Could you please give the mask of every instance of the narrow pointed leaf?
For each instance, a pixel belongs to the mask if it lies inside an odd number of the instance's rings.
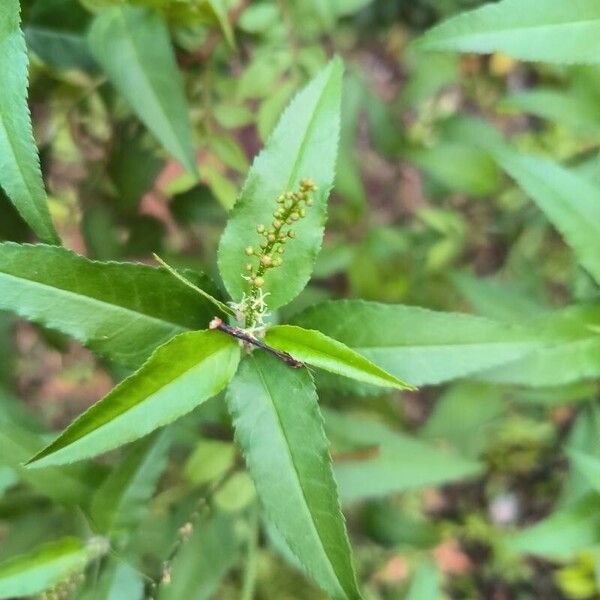
[[[293,369],[280,360],[265,353],[255,352],[243,362],[228,391],[228,405],[233,418],[237,441],[241,446],[267,517],[279,531],[287,544],[313,579],[335,599],[360,599],[353,569],[350,549],[331,468],[328,448],[313,382],[307,369]]]
[[[192,130],[183,85],[166,25],[158,13],[145,8],[124,5],[112,7],[101,11],[92,24],[88,40],[93,56],[103,68],[111,82],[130,105],[140,119],[167,150],[181,162],[190,173],[196,174],[196,161],[191,134]]]
[[[34,142],[30,115],[27,103],[27,76],[28,62],[26,46],[23,34],[20,28],[20,6],[18,0],[4,0],[0,13],[0,185],[23,218],[42,241],[50,243],[60,243],[54,228],[48,210],[37,150]]]
[[[244,252],[245,246],[258,244],[262,239],[256,232],[257,225],[263,224],[268,228],[273,220],[273,212],[277,208],[276,199],[283,192],[297,190],[301,178],[312,178],[320,189],[313,195],[314,205],[306,208],[306,217],[295,224],[296,237],[287,246],[282,266],[265,274],[264,291],[269,293],[268,304],[273,309],[289,302],[303,289],[311,275],[314,262],[321,245],[326,214],[327,199],[334,180],[340,122],[342,67],[340,59],[335,59],[293,99],[281,118],[263,150],[254,161],[221,239],[219,250],[219,268],[226,287],[233,299],[238,301],[247,289],[248,283],[243,277],[248,259]]]
[[[518,59],[559,63],[596,63],[600,61],[600,4],[595,0],[574,0],[568,3],[561,0],[503,0],[454,17],[428,31],[418,42],[419,47],[426,50],[489,53],[500,51]]]
[[[81,541],[75,538],[65,538],[58,541],[45,544],[26,554],[12,558],[0,564],[0,598],[7,599],[34,595],[43,592],[58,583],[83,570],[88,561],[98,555],[100,549],[94,545],[86,545]]]
[[[91,517],[96,528],[100,533],[120,532],[134,529],[144,516],[158,480],[167,463],[167,452],[169,445],[168,431],[159,431],[136,443],[130,450],[123,461],[119,463],[103,482],[94,495],[91,506]]]
[[[205,328],[215,312],[214,306],[164,271],[139,264],[102,262],[92,261],[61,248],[41,245],[34,246],[2,243],[0,247],[0,308],[13,312],[29,320],[70,335],[96,352],[129,366],[138,366],[158,346],[174,336],[187,330]],[[217,294],[207,277],[186,273],[196,284]]]
[[[137,439],[179,418],[222,390],[233,376],[237,367],[240,351],[236,341],[218,331],[200,331],[181,334],[156,350],[148,360],[138,371],[114,388],[110,393],[75,420],[57,439],[31,459],[28,464],[35,467],[61,464],[92,457]]]
[[[386,387],[393,387],[399,389],[415,389],[385,371],[344,344],[333,339],[318,331],[306,329],[291,325],[274,326],[268,330],[265,340],[268,344],[278,349],[289,353],[296,359],[327,371],[366,383]]]
[[[595,492],[600,493],[600,460],[595,456],[573,449],[568,449],[567,454],[573,467],[584,477],[588,484]]]
[[[414,385],[434,384],[468,376],[484,369],[518,359],[543,346],[544,342],[534,332],[466,314],[437,312],[413,306],[391,305],[355,300],[344,300],[323,303],[307,310],[294,318],[294,322],[303,327],[316,329],[349,346],[393,375]]]
[[[395,493],[473,477],[482,471],[482,465],[476,461],[465,458],[456,453],[442,450],[405,434],[393,431],[383,425],[369,420],[327,411],[325,415],[327,434],[341,451],[334,454],[334,471],[342,499],[349,502],[371,498],[383,497]]]

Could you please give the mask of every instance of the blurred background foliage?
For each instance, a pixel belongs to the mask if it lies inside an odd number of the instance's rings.
[[[160,120],[144,93],[126,99],[109,81],[97,56],[109,56],[111,47],[89,49],[88,31],[96,16],[119,0],[26,0],[22,2],[24,31],[30,52],[30,105],[54,220],[67,246],[96,259],[149,261],[157,251],[173,264],[201,269],[215,276],[216,245],[247,168],[295,91],[338,52],[347,63],[339,163],[325,243],[311,285],[284,312],[286,317],[327,298],[359,298],[478,314],[507,323],[532,321],[571,303],[597,300],[598,290],[541,211],[500,170],[490,156],[461,135],[460,122],[479,116],[510,137],[518,148],[564,162],[594,184],[600,183],[600,68],[592,66],[554,66],[518,62],[504,55],[420,54],[408,43],[439,20],[482,3],[475,0],[135,0],[129,3],[151,7],[158,32],[167,27],[189,108],[190,132],[200,179],[183,170],[139,119]],[[332,391],[322,396],[335,466],[365,599],[579,599],[600,597],[600,419],[597,381],[582,374],[556,386],[556,377],[542,369],[533,387],[469,381],[380,396]],[[127,373],[56,334],[0,314],[0,559],[48,551],[56,585],[42,597],[99,600],[173,599],[314,600],[321,597],[278,543],[277,534],[258,522],[254,487],[231,440],[231,427],[222,403],[216,398],[173,427],[95,463],[37,471],[24,471],[21,462]],[[28,241],[29,231],[4,197],[0,197],[0,240]],[[108,549],[96,535],[116,513],[105,508],[116,503],[122,508]],[[66,580],[64,564],[84,564]],[[565,318],[563,327],[576,327],[577,315]],[[157,40],[146,39],[147,52]]]

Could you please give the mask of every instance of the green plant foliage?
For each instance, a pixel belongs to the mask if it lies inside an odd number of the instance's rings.
[[[339,486],[342,499],[349,501],[386,496],[393,492],[404,491],[477,475],[481,470],[481,465],[474,461],[465,459],[458,455],[442,451],[410,437],[390,430],[382,425],[354,417],[340,415],[330,411],[326,413],[326,430],[334,442],[338,442],[341,450],[335,468],[335,475]],[[356,461],[344,460],[345,455],[354,451],[360,455],[362,450],[365,456]]]
[[[263,353],[244,360],[228,391],[228,404],[236,430],[236,438],[242,448],[268,518],[278,530],[307,572],[334,598],[360,598],[353,570],[349,545],[337,497],[325,435],[312,379],[306,370],[292,370],[280,361]],[[255,439],[261,439],[269,443],[255,444]],[[249,397],[254,398],[251,404],[246,401]]]
[[[128,366],[137,366],[159,345],[181,332],[206,326],[214,310],[212,305],[177,282],[166,272],[141,265],[92,262],[64,249],[40,245],[33,246],[5,243],[0,245],[0,307],[10,310],[35,322],[69,335],[86,344],[96,351]],[[206,277],[189,274],[203,288],[212,288]]]
[[[141,437],[189,412],[199,404],[220,392],[227,384],[235,372],[239,359],[239,348],[235,342],[217,332],[201,331],[181,334],[157,349],[140,369],[124,381],[99,402],[73,422],[58,438],[29,461],[29,465],[38,467],[71,462],[99,454]]]
[[[27,554],[19,556],[0,564],[0,598],[10,598],[28,596],[42,592],[73,575],[77,574],[82,571],[88,561],[101,553],[102,548],[96,541],[87,545],[75,538],[66,538],[61,540],[44,545]]]
[[[219,267],[224,282],[232,298],[237,301],[249,288],[242,277],[247,259],[244,249],[256,240],[255,228],[261,224],[270,229],[277,197],[296,188],[302,178],[311,178],[318,186],[313,205],[306,212],[306,218],[293,227],[298,237],[286,250],[282,268],[269,273],[265,280],[264,290],[270,294],[269,301],[270,308],[276,308],[289,302],[303,289],[309,279],[316,256],[320,249],[326,212],[326,202],[334,180],[336,151],[339,135],[342,65],[339,60],[334,60],[296,97],[285,111],[263,150],[254,161],[220,242]]]
[[[294,318],[294,322],[303,327],[316,329],[349,346],[390,373],[414,385],[433,384],[467,376],[497,365],[522,357],[543,346],[543,339],[536,333],[465,314],[439,313],[416,307],[386,305],[361,301],[344,301],[325,303],[311,308]]]
[[[366,383],[401,389],[411,389],[411,387],[394,377],[343,344],[315,330],[308,330],[289,325],[271,327],[266,337],[266,341],[272,346],[289,353],[296,358],[313,366]]]
[[[147,9],[125,5],[105,9],[98,14],[91,27],[88,38],[92,54],[105,71],[111,82],[128,102],[133,110],[167,150],[192,174],[196,173],[196,162],[186,99],[166,27],[159,15]]]
[[[25,42],[20,26],[20,8],[18,0],[8,0],[0,10],[0,86],[3,91],[0,97],[0,184],[23,218],[43,242],[58,243],[59,241],[49,214],[36,146],[34,142],[29,111],[27,104],[27,69],[28,63]]]
[[[580,0],[567,4],[558,0],[534,0],[524,3],[519,0],[504,0],[457,16],[432,29],[419,40],[419,47],[426,50],[473,52],[487,53],[499,50],[519,59],[560,63],[598,63],[600,23],[600,10],[595,0]]]

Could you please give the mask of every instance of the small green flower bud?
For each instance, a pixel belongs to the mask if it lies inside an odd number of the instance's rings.
[[[264,242],[260,244],[261,249],[265,250],[268,244],[267,242]]]
[[[281,233],[280,232],[278,241],[283,244],[287,241],[287,234],[283,233]]]
[[[254,248],[251,246],[247,246],[245,249],[245,254],[249,256],[252,256],[254,253]]]
[[[275,229],[279,229],[283,224],[281,220],[275,219],[272,224]]]
[[[277,252],[280,254],[284,254],[285,250],[285,247],[281,246],[280,245],[277,249]]]
[[[282,204],[285,202],[285,195],[281,194],[277,199],[277,203]]]
[[[300,217],[300,215],[296,212],[292,212],[290,215],[290,219],[293,221],[298,221]]]
[[[285,195],[287,199],[291,199],[290,200],[294,198],[294,193],[289,191],[285,193]]]
[[[265,229],[265,226],[262,224],[258,224],[256,230],[257,228],[257,232],[260,234],[264,233]]]
[[[298,211],[299,216],[302,218],[304,218],[306,214],[306,212],[304,208],[300,208]]]
[[[249,263],[248,262],[245,266],[247,272],[251,272],[253,269],[253,265]]]
[[[290,229],[287,234],[289,238],[295,238],[296,236],[296,235],[295,231]]]
[[[272,266],[274,267],[278,267],[282,264],[282,260],[279,258],[274,258],[272,262]]]
[[[255,277],[253,280],[253,284],[258,288],[262,287],[264,284],[264,278],[260,277]]]
[[[276,235],[272,233],[270,233],[267,238],[268,240],[268,242],[272,243],[276,241]]]
[[[267,267],[271,265],[273,261],[272,260],[271,256],[267,255],[263,255],[260,260],[261,264]]]

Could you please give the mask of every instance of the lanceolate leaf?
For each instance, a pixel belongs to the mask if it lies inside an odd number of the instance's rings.
[[[164,271],[139,264],[94,262],[61,248],[39,245],[35,246],[1,243],[0,248],[0,308],[11,311],[27,319],[65,333],[87,345],[93,350],[129,366],[137,366],[158,346],[172,337],[189,329],[204,329],[215,312],[214,306]],[[215,295],[214,287],[207,278],[187,273],[199,286]]]
[[[131,531],[144,516],[158,479],[166,465],[169,442],[168,432],[161,431],[150,435],[133,446],[123,461],[115,467],[95,493],[91,506],[91,517],[96,528],[102,533]]]
[[[39,159],[33,137],[29,110],[27,104],[27,71],[28,63],[25,41],[20,28],[20,6],[18,0],[5,0],[0,10],[0,91],[0,173],[0,184],[23,218],[41,240],[50,243],[58,243],[59,239],[52,224],[46,201],[46,195],[40,169]]]
[[[356,380],[385,387],[394,387],[400,389],[414,389],[409,385],[404,383],[345,345],[317,331],[290,325],[281,325],[269,329],[265,339],[267,343],[276,348],[287,352],[297,359],[319,368]]]
[[[196,174],[196,163],[191,134],[192,129],[182,83],[167,28],[159,14],[148,9],[124,5],[103,10],[95,19],[89,33],[89,44],[94,57],[106,72],[111,82],[124,97],[141,120],[156,136],[164,147],[180,161],[190,173]]]
[[[532,326],[551,342],[537,349],[521,359],[511,361],[481,373],[481,378],[488,381],[536,386],[551,386],[562,385],[588,379],[597,379],[600,375],[600,305],[581,305],[565,309],[531,322]]]
[[[228,391],[228,405],[233,418],[237,441],[241,446],[268,519],[279,531],[302,565],[318,584],[336,599],[353,599],[360,598],[353,570],[349,544],[338,502],[336,486],[332,474],[327,440],[324,433],[315,390],[309,372],[305,369],[293,369],[278,359],[264,353],[255,352],[243,362]]]
[[[484,369],[518,359],[544,345],[540,337],[528,331],[467,314],[437,312],[412,306],[388,305],[357,300],[343,300],[324,303],[311,308],[294,318],[295,323],[303,327],[314,328],[346,344],[390,373],[415,385],[434,384],[468,376]]]
[[[75,538],[64,538],[64,539],[46,544],[25,555],[18,556],[0,564],[0,598],[6,598],[29,597],[42,592],[58,583],[83,570],[88,561],[101,554],[103,549],[94,543],[87,545]]]
[[[75,420],[56,440],[32,458],[28,464],[35,467],[66,463],[94,456],[135,440],[177,419],[222,390],[233,376],[237,367],[240,352],[238,342],[216,330],[183,333],[159,348],[138,371],[118,385],[105,397]]]
[[[457,16],[433,28],[422,37],[418,43],[422,49],[437,51],[449,50],[454,51],[488,53],[500,51],[519,59],[560,63],[596,63],[600,61],[600,4],[595,0],[574,0],[568,3],[561,0],[503,0]]]
[[[296,190],[301,179],[312,178],[320,189],[313,195],[314,205],[306,209],[306,217],[293,226],[297,235],[287,246],[282,266],[266,273],[264,290],[269,293],[268,302],[271,308],[282,306],[294,298],[306,285],[321,244],[326,214],[326,203],[334,178],[339,134],[342,63],[336,58],[295,98],[284,113],[264,149],[254,161],[221,239],[219,251],[219,268],[227,289],[234,300],[239,301],[248,284],[243,277],[247,257],[244,252],[246,246],[258,243],[261,239],[256,232],[257,225],[263,224],[268,228],[273,220],[273,212],[277,208],[276,199],[283,192]]]
[[[385,496],[397,492],[473,477],[481,472],[482,464],[451,452],[443,451],[404,434],[395,432],[373,421],[339,414],[329,410],[325,413],[326,421],[326,431],[340,452],[334,453],[334,473],[340,489],[340,496],[345,502]]]

